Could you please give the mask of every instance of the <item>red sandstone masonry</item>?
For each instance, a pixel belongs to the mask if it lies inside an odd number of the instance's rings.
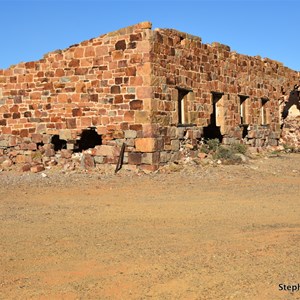
[[[45,55],[43,59],[36,62],[22,63],[0,72],[0,91],[1,101],[0,115],[1,123],[0,134],[20,134],[22,129],[27,131],[22,134],[29,136],[38,132],[46,134],[59,134],[60,129],[70,129],[79,134],[81,130],[93,126],[102,130],[102,126],[114,125],[117,130],[122,123],[135,124],[135,109],[142,109],[142,99],[137,97],[151,94],[151,90],[144,93],[143,89],[151,74],[147,74],[142,66],[149,66],[150,41],[149,41],[151,24],[147,22],[117,31],[73,46],[63,51],[59,50]],[[126,112],[131,113],[131,119],[125,116]],[[43,129],[37,128],[44,123]],[[139,108],[135,107],[139,101]]]
[[[155,77],[153,84],[154,91],[153,108],[153,121],[165,126],[178,123],[176,109],[171,105],[177,97],[175,88],[179,87],[194,90],[194,97],[189,104],[189,120],[198,126],[207,126],[212,109],[212,91],[225,93],[220,104],[223,116],[220,120],[220,125],[224,135],[240,138],[239,129],[236,133],[234,128],[239,126],[240,122],[239,107],[239,94],[249,96],[248,105],[248,125],[260,125],[260,99],[264,97],[269,99],[266,107],[270,130],[279,138],[279,132],[280,114],[278,102],[282,95],[282,91],[290,91],[295,83],[299,83],[299,73],[284,67],[281,63],[267,59],[242,55],[230,51],[230,47],[217,43],[209,44],[202,44],[200,38],[188,35],[174,30],[164,29],[154,31],[153,54],[153,73]]]
[[[280,134],[280,109],[279,100],[299,82],[299,73],[285,67],[280,63],[269,59],[242,55],[232,52],[229,47],[218,43],[203,44],[201,38],[170,29],[151,30],[151,23],[143,22],[72,46],[64,50],[59,50],[46,54],[43,59],[33,62],[21,63],[6,70],[0,70],[0,149],[4,158],[4,151],[18,151],[12,156],[14,162],[28,162],[35,151],[40,151],[52,158],[55,153],[50,139],[55,135],[68,142],[67,146],[70,151],[84,129],[95,128],[102,139],[102,146],[96,146],[92,153],[97,163],[116,163],[122,142],[126,143],[125,163],[138,165],[145,169],[155,170],[161,164],[183,157],[182,146],[184,141],[190,155],[194,155],[200,140],[203,136],[203,128],[209,124],[212,111],[212,92],[225,93],[217,104],[219,114],[217,118],[225,144],[242,140],[242,131],[239,107],[239,95],[248,96],[246,108],[247,116],[248,132],[244,141],[253,146],[277,145]],[[190,91],[187,100],[187,119],[190,126],[178,127],[178,87]],[[269,125],[261,127],[261,97],[269,100],[265,106],[265,117]]]

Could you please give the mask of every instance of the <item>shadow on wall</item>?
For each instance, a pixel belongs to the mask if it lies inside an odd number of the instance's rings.
[[[79,140],[77,140],[74,146],[74,152],[81,152],[90,148],[94,148],[95,146],[103,144],[102,143],[102,139],[101,135],[98,134],[94,128],[90,128],[92,129],[87,129],[83,130]],[[52,139],[51,140],[51,144],[53,144],[55,152],[63,149],[67,149],[67,141],[59,138],[59,135],[53,135]]]
[[[300,112],[300,90],[299,92],[300,85],[295,85],[293,89],[290,93],[288,100],[285,105],[282,114],[282,118],[285,119],[286,119],[289,113],[289,109],[294,105],[296,105],[297,108]]]

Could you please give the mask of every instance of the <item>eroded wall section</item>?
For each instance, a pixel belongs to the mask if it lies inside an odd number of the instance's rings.
[[[135,148],[135,139],[143,137],[142,132],[149,130],[149,115],[152,93],[150,85],[150,75],[151,23],[144,22],[72,46],[65,50],[58,50],[45,55],[42,60],[18,64],[6,70],[0,70],[0,153],[2,160],[8,157],[14,162],[30,162],[35,152],[40,150],[50,159],[58,148],[63,148],[69,151],[81,150],[83,144],[81,140],[83,131],[92,130],[92,134],[84,134],[91,139],[98,137],[98,141],[93,141],[96,146],[92,154],[96,157],[98,162],[107,163],[116,163],[121,144],[126,140],[127,149],[125,160],[132,162],[132,158],[128,157],[128,152]]]

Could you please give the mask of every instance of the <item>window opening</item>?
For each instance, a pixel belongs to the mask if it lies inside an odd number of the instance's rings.
[[[265,98],[261,98],[261,125],[267,125],[268,123],[267,116],[266,105],[269,100],[270,99]]]
[[[240,120],[241,120],[240,124],[245,125],[243,124],[247,124],[247,115],[246,108],[247,110],[246,105],[247,101],[245,101],[249,98],[247,97],[249,96],[239,95],[240,101]]]
[[[203,134],[205,139],[215,139],[215,138],[219,139],[220,142],[222,142],[223,137],[221,133],[220,126],[217,126],[218,109],[217,104],[224,94],[225,93],[215,92],[211,92],[212,94],[212,113],[210,116],[210,124],[206,127],[203,128],[204,130]]]
[[[178,124],[187,124],[188,122],[188,116],[187,103],[187,99],[188,93],[191,91],[187,90],[178,88]]]

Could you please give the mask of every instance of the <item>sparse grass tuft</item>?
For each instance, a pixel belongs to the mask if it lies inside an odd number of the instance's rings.
[[[235,143],[231,145],[227,146],[228,145],[221,145],[218,139],[207,140],[206,144],[202,145],[201,150],[202,152],[207,153],[212,153],[213,158],[222,160],[225,164],[236,164],[241,163],[245,161],[245,157],[244,157],[247,153],[247,146],[243,144]]]
[[[247,146],[245,144],[235,143],[230,146],[233,151],[233,152],[243,154],[245,155],[247,152]]]

